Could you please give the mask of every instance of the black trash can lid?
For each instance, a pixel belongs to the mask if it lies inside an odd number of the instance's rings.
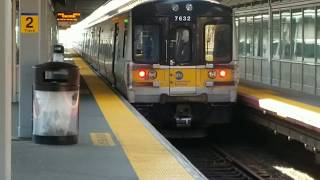
[[[60,62],[46,62],[48,63],[39,64],[32,67],[36,69],[37,69],[37,68],[49,70],[53,70],[66,69],[79,69],[78,66],[74,65],[70,63]]]
[[[53,49],[54,53],[64,53],[64,46],[62,45],[57,45],[59,44],[53,46],[55,47],[53,48],[54,50]]]
[[[35,90],[52,91],[70,91],[79,90],[80,84],[80,77],[79,68],[76,66],[72,64],[63,62],[47,62],[49,63],[40,64],[33,67],[34,69],[34,88]]]

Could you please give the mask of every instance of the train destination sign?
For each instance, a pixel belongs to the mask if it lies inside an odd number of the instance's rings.
[[[79,19],[81,15],[81,13],[77,12],[58,12],[57,15],[57,21],[62,22],[75,22],[79,21]]]

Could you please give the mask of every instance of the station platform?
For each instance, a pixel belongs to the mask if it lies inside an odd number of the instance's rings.
[[[260,111],[260,112],[266,116],[257,116],[253,118],[257,123],[271,128],[275,133],[279,133],[288,136],[288,140],[296,140],[304,144],[306,148],[317,153],[320,152],[320,104],[319,97],[308,95],[294,91],[277,88],[252,82],[241,81],[238,91],[238,101],[242,104]]]
[[[299,94],[295,92],[291,91],[286,91],[282,89],[275,88],[267,86],[264,86],[247,82],[241,84],[238,91],[239,95],[240,101],[255,108],[256,108],[272,112],[281,117],[287,118],[289,120],[293,121],[298,124],[311,128],[320,133],[320,101],[315,96],[311,96],[300,93]]]
[[[205,177],[151,125],[128,103],[106,85],[90,68],[80,57],[71,58],[75,64],[79,66],[82,78],[81,82],[80,105],[80,127],[79,142],[77,145],[65,146],[54,146],[33,144],[30,140],[23,141],[19,140],[12,141],[12,158],[13,180],[87,180],[126,179],[205,179]]]

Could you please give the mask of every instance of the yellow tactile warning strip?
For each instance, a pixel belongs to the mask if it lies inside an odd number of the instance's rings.
[[[75,64],[79,66],[81,74],[88,86],[105,118],[122,146],[139,179],[181,179],[185,180],[193,178],[187,171],[172,155],[151,133],[127,107],[117,95],[99,78],[96,75],[81,58],[75,58]]]
[[[259,88],[253,88],[241,85],[238,89],[239,95],[245,97],[254,98],[258,102],[259,108],[274,112],[279,116],[286,118],[290,118],[301,122],[315,127],[320,129],[320,107],[315,106],[307,104],[286,98],[282,97],[275,92],[271,90],[267,90]]]
[[[91,140],[94,145],[96,146],[100,146],[105,147],[114,146],[115,144],[110,133],[90,133]]]

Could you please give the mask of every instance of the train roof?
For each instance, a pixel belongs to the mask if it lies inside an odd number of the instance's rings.
[[[90,15],[82,21],[75,25],[83,28],[87,28],[95,25],[113,17],[114,16],[130,11],[142,5],[144,5],[150,3],[165,3],[167,4],[172,3],[176,3],[197,2],[202,2],[213,3],[220,7],[224,9],[232,9],[219,3],[218,1],[214,0],[110,0],[96,10]]]
[[[214,1],[196,0],[191,1],[181,0],[165,0],[163,1],[159,1],[156,3],[145,3],[135,7],[131,9],[133,17],[160,17],[181,16],[185,16],[206,17],[228,17],[232,16],[232,8],[219,4]],[[192,10],[187,10],[188,4],[192,4]],[[174,5],[180,8],[176,11],[173,10]]]

